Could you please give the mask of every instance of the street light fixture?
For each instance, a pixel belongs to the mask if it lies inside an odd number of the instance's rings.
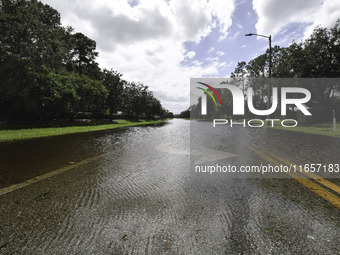
[[[269,109],[270,94],[271,88],[271,77],[272,61],[272,54],[271,39],[271,35],[268,36],[264,35],[257,34],[251,33],[247,33],[249,34],[245,34],[245,36],[258,36],[266,38],[270,39],[269,40],[269,80],[268,93],[267,108]],[[267,116],[267,119],[269,119],[269,116]]]
[[[271,78],[271,74],[272,60],[271,56],[272,54],[271,39],[271,35],[269,36],[262,35],[258,34],[248,33],[250,34],[245,34],[245,36],[258,36],[266,38],[270,39],[269,40],[269,78]]]

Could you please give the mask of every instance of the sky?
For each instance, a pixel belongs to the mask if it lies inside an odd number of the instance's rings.
[[[97,60],[101,68],[117,70],[128,81],[140,82],[149,87],[161,102],[164,108],[176,113],[183,111],[189,107],[190,101],[190,77],[229,77],[239,62],[248,61],[264,53],[268,45],[268,39],[254,36],[245,38],[245,33],[255,33],[272,36],[272,46],[277,45],[284,47],[288,46],[293,40],[298,42],[308,37],[316,26],[332,27],[340,16],[340,0],[242,0],[238,1],[230,0],[106,0],[42,0],[42,2],[51,6],[61,14],[61,21],[63,26],[70,26],[74,28],[75,32],[79,32],[96,41],[99,54]]]

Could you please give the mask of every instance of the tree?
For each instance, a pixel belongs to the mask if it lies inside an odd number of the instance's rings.
[[[106,99],[106,104],[110,109],[110,113],[112,114],[123,108],[123,94],[124,86],[126,85],[126,81],[122,80],[121,78],[122,74],[118,73],[117,71],[109,70],[104,69],[103,74],[103,84],[108,91],[108,95]]]
[[[98,56],[98,52],[95,51],[96,47],[96,42],[88,37],[81,33],[77,33],[73,35],[72,34],[72,38],[74,45],[73,53],[72,54],[75,65],[75,69],[78,73],[90,76],[91,78],[100,79],[100,69],[98,65],[95,61],[96,57]]]
[[[0,14],[0,56],[3,57],[6,55],[17,55],[23,58],[30,59],[36,64],[54,68],[60,68],[69,50],[67,43],[64,41],[65,29],[61,26],[60,19],[60,14],[55,10],[49,6],[35,0],[28,1],[22,0],[12,1],[14,0],[2,0],[2,6]]]
[[[34,120],[50,120],[50,119],[66,117],[73,112],[73,104],[78,100],[78,96],[74,87],[74,76],[66,72],[61,72],[42,66],[35,66],[30,59],[22,59],[16,56],[9,56],[1,63],[0,74],[1,79],[0,88],[0,103],[3,116],[9,119]]]
[[[178,115],[176,116],[179,118],[190,118],[190,108],[186,109],[188,110],[183,111]]]
[[[147,98],[147,106],[145,111],[146,117],[147,119],[151,119],[155,118],[156,115],[161,116],[166,114],[163,109],[161,103],[158,99],[153,96],[151,92],[149,92]]]
[[[234,72],[231,73],[231,79],[232,77],[236,85],[242,88],[243,94],[245,91],[245,86],[244,77],[245,77],[247,73],[246,66],[246,62],[244,61],[240,61],[242,62],[238,62],[237,67],[236,67]]]
[[[76,75],[74,79],[74,84],[77,94],[79,98],[76,103],[77,110],[84,112],[92,112],[97,110],[93,109],[97,106],[101,106],[104,104],[106,97],[108,93],[107,89],[104,86],[101,81],[93,79],[83,75]]]
[[[163,109],[159,100],[155,98],[152,92],[147,88],[149,87],[139,83],[130,82],[132,83],[126,83],[123,96],[124,101],[124,105],[123,110],[126,114],[131,115],[137,118],[144,117],[149,118],[153,118],[157,115],[161,116],[165,114]]]

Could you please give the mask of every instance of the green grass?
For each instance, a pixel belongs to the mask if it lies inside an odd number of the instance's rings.
[[[81,126],[58,127],[44,128],[25,129],[15,130],[0,130],[0,142],[5,142],[21,140],[42,137],[46,137],[62,135],[69,134],[90,132],[111,129],[123,127],[144,125],[161,123],[167,120],[147,121],[144,120],[136,122],[125,120],[121,120],[116,124],[105,124],[101,125]]]
[[[282,127],[279,121],[275,121],[274,123],[274,127],[271,126],[271,121],[269,127],[272,128],[288,131],[297,132],[307,133],[319,135],[335,137],[339,137],[340,139],[340,123],[336,123],[336,131],[334,132],[333,126],[333,122],[320,123],[307,125],[299,124],[295,127]],[[254,121],[253,120],[252,125],[259,125],[262,124],[258,121]],[[286,123],[285,121],[285,125],[292,125],[295,123],[287,121]],[[267,126],[267,122],[265,120],[264,122],[264,126]]]
[[[336,127],[336,131],[334,133],[333,127],[333,123],[329,122],[325,123],[320,123],[308,125],[299,125],[295,127],[289,128],[282,127],[281,125],[276,124],[273,128],[284,130],[296,132],[308,133],[313,134],[328,136],[335,137],[340,137],[340,124],[337,123]],[[289,124],[288,122],[285,124]]]

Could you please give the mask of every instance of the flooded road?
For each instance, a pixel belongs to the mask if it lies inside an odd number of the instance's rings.
[[[340,254],[340,211],[336,206],[337,200],[327,200],[311,186],[303,184],[292,178],[277,179],[271,178],[254,178],[224,174],[197,173],[191,168],[190,159],[203,164],[209,161],[201,151],[207,151],[207,144],[224,153],[218,162],[234,165],[251,165],[282,160],[302,164],[308,161],[339,163],[340,140],[269,129],[253,130],[239,128],[223,130],[220,134],[201,140],[201,147],[190,151],[190,121],[174,119],[163,125],[144,127],[136,127],[99,132],[31,140],[18,143],[0,144],[0,254]],[[331,196],[340,197],[338,193],[327,186],[322,186]],[[339,179],[329,179],[335,186],[339,185]]]

